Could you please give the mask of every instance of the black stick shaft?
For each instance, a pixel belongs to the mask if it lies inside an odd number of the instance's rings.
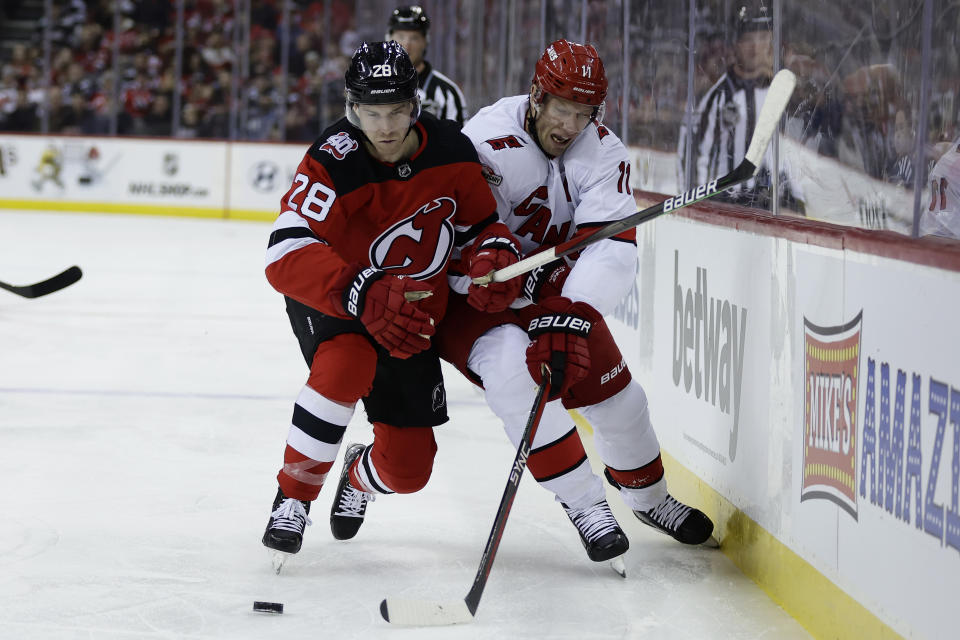
[[[544,375],[526,424],[509,477],[500,502],[496,518],[486,544],[474,582],[465,599],[466,604],[471,614],[475,614],[490,573],[522,475],[525,469],[533,440],[548,397],[550,383],[548,375]]]

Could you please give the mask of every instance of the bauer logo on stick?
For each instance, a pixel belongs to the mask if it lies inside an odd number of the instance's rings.
[[[663,211],[665,213],[705,198],[717,192],[717,188],[718,180],[713,180],[708,183],[697,187],[680,195],[668,199],[664,202]]]

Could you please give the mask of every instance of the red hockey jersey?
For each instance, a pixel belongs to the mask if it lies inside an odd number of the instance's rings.
[[[508,233],[498,220],[495,201],[483,176],[475,148],[455,124],[424,113],[414,126],[420,138],[420,145],[409,159],[393,164],[374,160],[362,142],[362,133],[343,118],[326,130],[309,149],[300,164],[289,191],[282,197],[280,213],[272,228],[266,259],[266,278],[276,290],[327,315],[345,317],[336,303],[333,285],[347,270],[356,270],[357,264],[431,283],[435,295],[418,303],[438,324],[444,313],[449,292],[446,275],[448,264],[483,235]]]

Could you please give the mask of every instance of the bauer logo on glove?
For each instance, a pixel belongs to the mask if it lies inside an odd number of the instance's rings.
[[[591,327],[591,322],[583,318],[570,315],[546,315],[531,320],[527,332],[535,334],[542,331],[552,331],[563,330],[580,334],[585,336],[589,334]]]

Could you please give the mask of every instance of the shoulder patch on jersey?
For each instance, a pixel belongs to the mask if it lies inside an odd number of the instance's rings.
[[[481,172],[485,180],[489,183],[495,186],[500,186],[503,180],[503,177],[495,172],[490,166],[484,163],[481,163]]]
[[[608,129],[603,125],[598,123],[595,123],[597,127],[597,133],[600,140],[601,140],[605,137],[610,133]]]
[[[496,151],[508,148],[521,148],[526,145],[514,135],[508,135],[502,137],[492,138],[485,141],[485,143],[490,145],[493,150]]]
[[[342,160],[351,152],[359,148],[358,142],[354,139],[345,130],[329,137],[320,147],[321,150],[329,152],[336,160]]]

